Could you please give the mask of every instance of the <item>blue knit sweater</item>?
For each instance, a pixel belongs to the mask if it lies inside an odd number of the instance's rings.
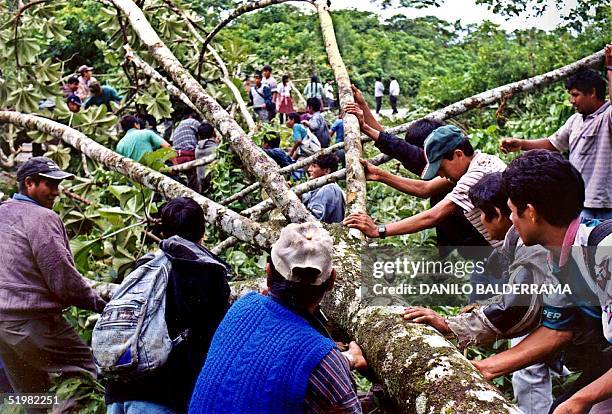
[[[207,358],[196,384],[189,409],[189,414],[258,413],[302,413],[310,373],[335,346],[332,340],[323,336],[298,315],[268,297],[252,292],[239,300],[231,307],[216,332],[210,347]]]

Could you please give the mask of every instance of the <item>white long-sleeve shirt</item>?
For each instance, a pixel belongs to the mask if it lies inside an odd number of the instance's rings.
[[[398,80],[392,80],[390,84],[389,91],[390,95],[395,96],[399,96],[400,92],[400,87],[398,82],[396,81]]]
[[[374,95],[376,96],[374,97],[382,97],[384,93],[384,84],[380,81],[376,81],[374,89],[375,89]]]

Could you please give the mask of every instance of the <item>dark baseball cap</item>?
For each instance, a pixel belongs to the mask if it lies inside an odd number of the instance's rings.
[[[58,165],[52,160],[46,157],[32,157],[19,167],[17,174],[17,181],[20,182],[27,177],[36,176],[36,175],[47,178],[56,180],[73,179],[74,175],[60,169]]]
[[[422,173],[421,178],[425,180],[430,180],[437,177],[441,162],[445,154],[455,149],[466,137],[459,128],[453,125],[445,125],[434,130],[426,139],[424,143],[424,147],[427,163],[425,168]]]
[[[78,105],[79,106],[83,105],[82,104],[81,98],[78,95],[74,94],[70,94],[66,99],[66,103],[73,103]]]

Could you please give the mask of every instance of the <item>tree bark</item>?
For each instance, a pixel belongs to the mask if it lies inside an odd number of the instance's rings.
[[[124,58],[133,63],[142,70],[145,74],[161,84],[165,85],[169,94],[179,99],[189,107],[199,114],[203,116],[202,113],[180,89],[175,86],[152,67],[138,56],[134,52],[129,45],[125,44],[124,47],[126,53]]]
[[[160,193],[169,198],[184,196],[192,198],[202,206],[205,215],[206,221],[246,242],[251,243],[265,249],[269,248],[275,239],[275,235],[273,231],[231,210],[212,201],[164,175],[120,155],[97,143],[78,131],[57,122],[38,116],[9,111],[0,111],[0,123],[9,123],[30,130],[36,130],[60,139],[69,144],[85,155],[112,170],[116,171],[137,182]]]
[[[202,158],[169,167],[171,168],[168,169],[174,172],[187,171],[196,168],[200,166],[204,166],[210,164],[216,160],[216,154],[212,154]]]
[[[359,344],[371,369],[397,406],[397,412],[422,414],[431,413],[517,413],[521,413],[506,400],[494,386],[488,383],[466,358],[434,329],[423,325],[405,322],[399,315],[403,307],[364,306],[361,300],[361,279],[370,275],[362,275],[361,263],[362,243],[348,236],[346,228],[338,224],[326,226],[334,238],[334,266],[337,276],[333,289],[324,298],[322,308],[327,317]]]
[[[148,48],[150,53],[171,76],[179,87],[201,111],[210,123],[216,126],[227,139],[246,167],[262,184],[264,188],[287,219],[293,222],[302,222],[314,219],[296,195],[292,193],[283,176],[277,172],[276,163],[271,159],[251,141],[247,139],[243,130],[217,102],[205,93],[202,87],[181,64],[159,37],[150,25],[141,10],[130,0],[112,0],[113,4],[121,9],[128,18],[135,33]]]
[[[231,80],[227,67],[217,51],[210,45],[206,45],[207,49],[213,56],[222,75],[222,81],[232,93],[250,132],[256,131],[256,125],[240,92]],[[183,10],[174,5],[171,0],[164,0],[164,1],[172,11],[181,17],[192,34],[200,44],[205,45],[205,40],[200,34],[192,21]]]
[[[220,22],[217,25],[212,31],[210,31],[203,43],[202,51],[207,47],[217,33],[232,21],[238,17],[246,13],[266,7],[272,5],[284,3],[291,0],[257,0],[240,6],[233,10],[230,15]],[[296,0],[299,1],[312,1],[310,0]]]
[[[335,144],[323,149],[312,155],[280,169],[278,172],[287,175],[301,168],[306,167],[314,162],[321,156],[330,154],[339,149],[344,148],[344,142]],[[221,201],[220,204],[227,205],[239,200],[248,194],[260,188],[260,184],[257,182],[250,185],[239,192]],[[364,137],[361,142],[367,142],[371,140],[370,138]]]
[[[519,81],[507,84],[481,93],[452,104],[426,115],[424,118],[442,121],[464,113],[475,108],[491,104],[503,97],[507,98],[514,95],[531,91],[551,84],[574,74],[582,69],[595,66],[601,63],[604,56],[604,49],[591,55],[570,64],[543,74]],[[405,132],[413,122],[409,122],[390,129],[387,132],[395,134]]]
[[[345,113],[343,117],[344,122],[345,140],[346,178],[346,189],[347,201],[345,215],[366,211],[367,200],[366,195],[366,181],[363,167],[360,162],[362,155],[362,147],[360,137],[360,125],[355,115]],[[327,0],[317,0],[315,3],[319,17],[323,39],[329,62],[335,76],[339,93],[340,107],[354,102],[349,75],[339,51],[334,30],[332,19],[329,13]],[[366,237],[359,231],[352,228],[349,233],[359,238],[364,242]]]

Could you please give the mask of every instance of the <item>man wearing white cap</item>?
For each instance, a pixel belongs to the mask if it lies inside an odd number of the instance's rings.
[[[350,368],[365,369],[367,364],[357,344],[352,341],[347,352],[341,353],[325,329],[319,305],[325,293],[333,289],[336,273],[332,265],[333,242],[328,232],[317,221],[299,224],[290,224],[283,229],[278,240],[273,246],[267,268],[269,296],[251,293],[238,300],[231,308],[215,333],[205,364],[199,377],[190,404],[190,413],[229,413],[246,412],[269,413],[320,413],[327,412],[362,413],[362,408],[351,383]]]
[[[97,82],[96,78],[92,76],[92,70],[95,68],[83,65],[78,68],[78,73],[80,73],[79,79],[79,85],[78,89],[76,93],[81,99],[83,101],[88,98],[91,94],[90,87],[91,82]]]

